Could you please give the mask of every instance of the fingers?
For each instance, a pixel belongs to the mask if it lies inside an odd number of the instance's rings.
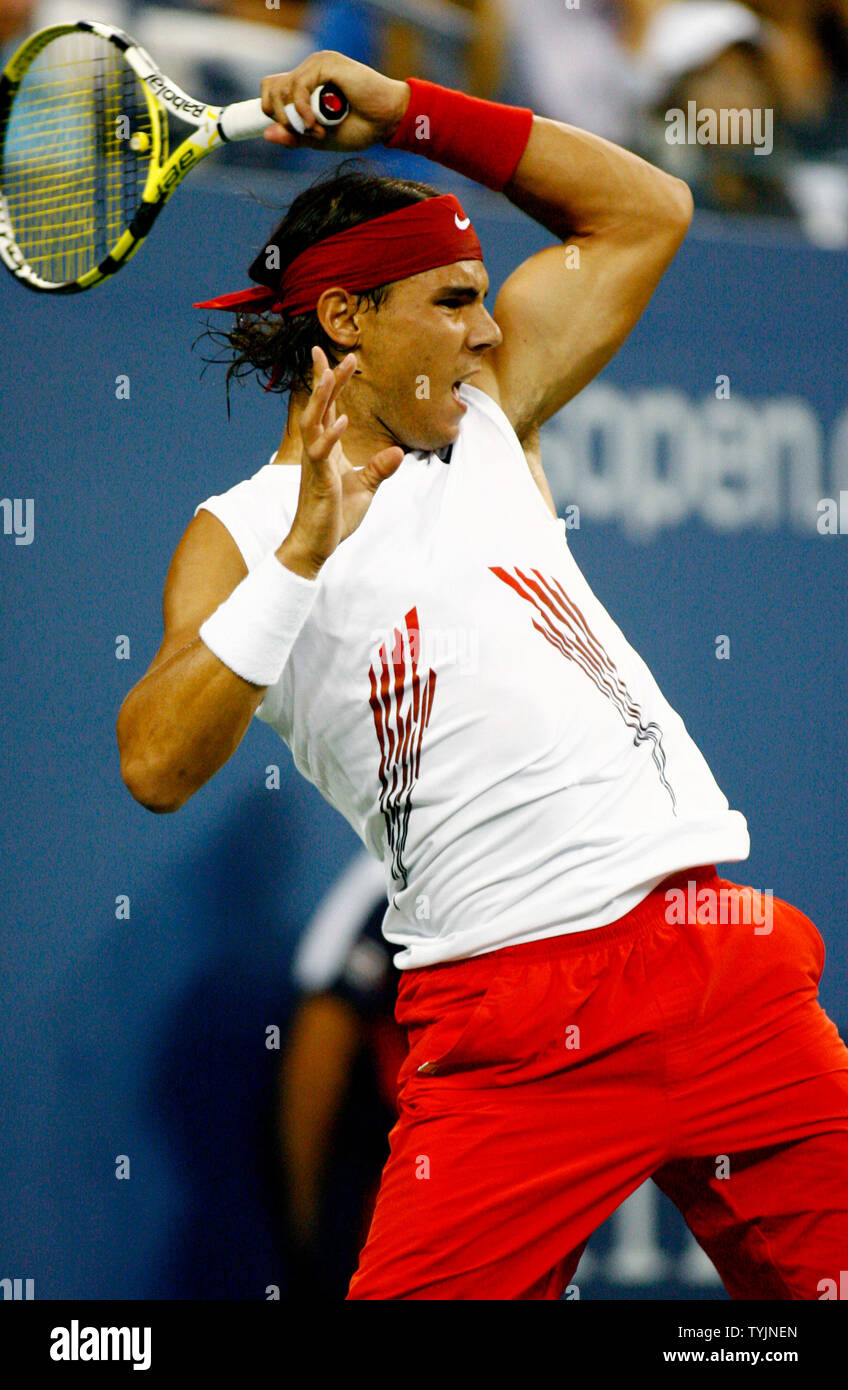
[[[375,455],[372,461],[379,471],[381,478],[386,478],[396,471],[405,456],[403,448],[399,446],[390,446]]]
[[[308,407],[302,414],[300,420],[300,430],[305,454],[313,465],[320,465],[326,462],[348,424],[348,417],[343,413],[330,425],[320,420],[306,419]]]
[[[281,127],[286,128],[285,104],[286,100],[285,93],[289,76],[288,72],[264,77],[261,82],[260,90],[262,110],[266,115],[275,119]]]
[[[318,120],[311,104],[312,87],[307,85],[303,79],[294,79],[291,83],[288,102],[295,106],[306,127],[305,134],[314,136],[322,140],[325,136],[325,129]]]
[[[371,460],[359,471],[359,477],[364,485],[372,492],[376,492],[379,485],[394,473],[400,465],[404,457],[404,450],[399,446],[390,446],[376,453]]]
[[[317,344],[312,350],[313,364],[313,386],[309,401],[300,416],[299,427],[304,448],[312,463],[321,463],[325,461],[349,422],[347,415],[343,414],[336,418],[335,400],[339,392],[351,377],[356,364],[355,356],[351,353],[334,370],[330,368],[327,357]]]
[[[288,128],[278,124],[266,128],[263,132],[263,137],[266,141],[291,148],[299,148],[298,138],[292,134]]]
[[[351,378],[356,368],[356,359],[354,353],[348,353],[335,369],[331,369],[326,355],[319,346],[315,345],[312,350],[313,366],[313,394],[320,383],[326,396],[326,408],[332,407],[337,396]]]
[[[311,97],[314,81],[310,86],[303,78],[287,72],[262,78],[261,99],[263,112],[278,123],[264,132],[265,138],[272,142],[297,148],[308,139],[326,139],[326,131],[319,121],[311,105]],[[286,109],[287,104],[294,106],[306,128],[304,135],[295,131]],[[284,133],[289,139],[282,139]]]

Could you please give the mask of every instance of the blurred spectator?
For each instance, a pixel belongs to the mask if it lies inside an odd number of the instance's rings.
[[[304,16],[309,7],[309,0],[129,0],[134,8],[142,10],[149,4],[187,11],[204,11],[208,13],[286,28],[297,29],[304,27]]]
[[[714,12],[706,21],[714,30],[721,26],[720,11],[746,10],[754,47],[759,51],[765,72],[778,97],[783,122],[796,141],[815,154],[844,141],[844,125],[838,110],[844,103],[846,70],[848,66],[848,0],[745,0],[744,6],[714,3],[706,5],[697,0],[682,3],[654,2],[653,7],[632,30],[633,47],[644,49],[648,35],[656,36],[666,25],[679,30],[687,25],[694,34],[704,25],[703,12]],[[732,27],[739,27],[739,20],[725,20]]]
[[[792,0],[784,7],[762,0],[747,5],[726,0],[667,0],[642,11],[630,34],[645,79],[646,111],[635,147],[646,157],[684,178],[692,188],[696,204],[704,208],[798,217],[808,237],[828,246],[848,245],[848,165],[846,161],[845,85],[817,38],[830,25],[839,38],[834,48],[844,68],[847,6],[840,0]],[[668,124],[674,110],[688,111],[690,102],[696,111],[742,112],[750,122],[771,123],[770,148],[757,155],[752,145],[725,139],[724,143],[674,143]]]
[[[342,52],[352,59],[373,67],[379,67],[379,27],[374,11],[367,5],[354,0],[315,0],[309,6],[307,25],[314,49],[319,51],[325,49]]]
[[[378,67],[385,75],[402,80],[412,74],[484,98],[496,99],[502,82],[508,27],[502,0],[443,0],[423,6],[412,0],[368,0],[368,9],[382,17]]]
[[[540,114],[592,131],[633,149],[687,180],[701,208],[798,216],[810,237],[833,246],[848,242],[848,0],[544,0],[327,0],[84,0],[85,16],[115,24],[133,34],[181,87],[222,105],[258,92],[263,75],[294,68],[313,51],[332,48],[397,78],[416,75],[490,99],[529,105]],[[739,142],[679,144],[670,139],[666,113],[694,102],[697,109],[771,112],[774,148],[768,157]],[[0,0],[0,56],[5,62],[26,35],[43,26],[78,18],[81,0]],[[226,164],[302,172],[334,156],[307,148],[285,151],[258,139],[222,149],[200,177],[214,178],[216,168]],[[420,158],[375,146],[368,157],[391,173],[426,177]]]
[[[781,95],[768,62],[768,29],[748,6],[725,0],[682,0],[656,7],[642,31],[639,56],[645,83],[646,109],[637,145],[645,156],[686,180],[692,189],[697,206],[790,216],[794,209],[786,187],[787,161],[795,152],[783,115]],[[736,135],[721,135],[718,123],[722,110],[743,113]],[[716,130],[700,124],[701,114],[716,113]],[[685,115],[685,138],[679,118],[675,127],[676,112]],[[738,138],[747,128],[747,144]]]
[[[252,22],[272,24],[291,29],[300,29],[305,27],[305,12],[309,9],[308,0],[201,0],[202,7],[221,14]]]
[[[290,1299],[343,1301],[367,1235],[382,1169],[388,1154],[387,1134],[396,1117],[396,1078],[406,1050],[406,1036],[393,1019],[398,976],[381,929],[387,903],[382,865],[366,852],[358,852],[336,882],[306,928],[293,964],[293,979],[302,994],[291,1023],[279,1073],[278,1149],[283,1195],[283,1226],[290,1273]]]
[[[795,129],[802,130],[809,123],[820,126],[827,117],[828,104],[835,100],[843,103],[848,71],[848,0],[745,0],[748,9],[767,22],[765,50],[772,78],[780,92],[784,117]],[[620,0],[627,13],[626,40],[635,51],[640,47],[645,30],[656,13],[668,5],[669,0]]]
[[[785,159],[795,148],[782,120],[783,103],[777,77],[769,65],[766,26],[747,6],[726,0],[671,0],[601,0],[572,9],[559,0],[537,0],[531,11],[519,0],[500,0],[509,14],[514,51],[512,78],[524,87],[512,94],[542,114],[583,128],[642,152],[646,157],[688,181],[700,206],[791,215],[794,207],[786,189]],[[754,156],[752,146],[670,144],[666,112],[671,108],[685,109],[692,99],[701,107],[772,110],[778,148],[775,156]]]
[[[497,0],[507,21],[509,59],[504,59],[500,99],[531,105],[539,113],[588,130],[630,147],[689,182],[700,208],[798,217],[809,236],[828,245],[846,244],[848,232],[848,0],[655,0],[535,0],[531,8],[521,0]],[[688,111],[690,101],[700,110],[743,112],[745,122],[771,122],[770,152],[755,154],[753,142],[674,143],[666,117],[672,109]]]
[[[848,0],[748,0],[751,8],[768,21],[771,36],[769,54],[772,70],[781,92],[785,117],[791,124],[799,145],[812,156],[833,147],[848,148],[848,122],[845,117],[848,104]]]
[[[642,89],[638,66],[628,46],[627,9],[615,0],[596,0],[571,9],[564,0],[534,0],[531,6],[523,0],[498,0],[505,18],[510,58],[505,73],[505,86],[511,100],[532,106],[539,114],[570,124],[626,145],[633,139],[642,102]]]
[[[0,44],[5,46],[10,40],[22,38],[37,27],[32,21],[32,16],[35,9],[35,0],[0,0]]]

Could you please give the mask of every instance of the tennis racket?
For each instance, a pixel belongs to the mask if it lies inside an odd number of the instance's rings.
[[[219,107],[192,98],[160,71],[145,51],[121,30],[95,21],[46,27],[30,37],[12,57],[0,77],[0,259],[21,284],[32,290],[68,294],[88,289],[116,273],[138,250],[168,199],[189,171],[223,143],[259,137],[274,121],[263,113],[259,98]],[[311,101],[318,120],[328,128],[339,124],[349,112],[349,103],[337,85],[327,82],[313,91]],[[169,157],[168,113],[195,127]],[[292,127],[303,134],[304,122],[291,103],[285,110]]]

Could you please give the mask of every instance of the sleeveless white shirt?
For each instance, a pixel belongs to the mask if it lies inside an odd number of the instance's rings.
[[[400,968],[413,968],[611,923],[635,906],[667,875],[695,865],[747,859],[750,847],[746,820],[721,793],[705,760],[643,662],[592,593],[569,549],[564,521],[551,515],[538,490],[516,435],[497,403],[467,383],[459,390],[468,407],[448,455],[407,452],[397,472],[380,486],[359,528],[338,547],[319,573],[317,595],[283,673],[256,711],[289,745],[297,768],[347,820],[370,852],[383,862],[389,907],[382,927]],[[200,504],[227,527],[250,569],[286,538],[297,506],[301,467],[270,463],[231,489]]]

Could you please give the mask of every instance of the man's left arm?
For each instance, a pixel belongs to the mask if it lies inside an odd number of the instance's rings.
[[[318,52],[290,72],[262,79],[263,110],[283,123],[265,131],[266,139],[294,148],[317,141],[327,149],[351,151],[379,142],[424,155],[498,190],[561,241],[524,261],[501,287],[493,311],[504,341],[485,355],[480,387],[499,401],[530,457],[538,428],[601,371],[633,327],[685,235],[692,215],[692,197],[686,184],[605,139],[522,108],[499,107],[413,78],[400,83],[336,52]],[[309,98],[314,87],[327,79],[339,83],[349,99],[352,110],[339,127],[328,132],[317,127]],[[285,103],[292,100],[308,129],[300,138],[286,125]],[[510,161],[516,138],[523,139],[524,112],[530,117],[529,135],[516,164]],[[508,154],[511,176],[499,175]]]
[[[529,140],[512,177],[503,190],[509,200],[556,236],[562,243],[529,257],[503,283],[491,313],[504,334],[502,343],[486,355],[482,388],[495,395],[523,444],[537,445],[537,428],[562,407],[604,368],[635,324],[685,236],[693,211],[689,186],[603,138],[544,117],[534,116]]]

